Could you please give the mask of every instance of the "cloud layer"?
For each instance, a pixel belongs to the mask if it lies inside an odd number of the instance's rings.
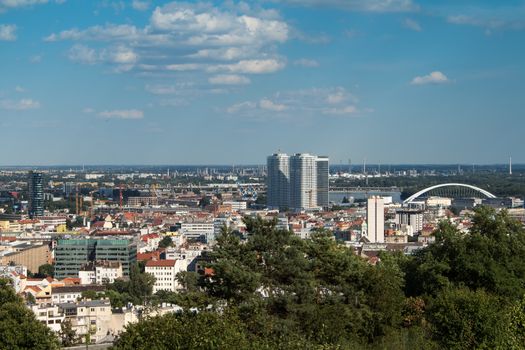
[[[446,75],[439,71],[434,71],[430,73],[430,74],[422,76],[417,76],[412,79],[411,84],[414,85],[437,84],[440,84],[447,83],[450,81]]]
[[[287,61],[277,54],[277,46],[290,38],[290,27],[272,10],[255,10],[246,5],[240,6],[215,6],[208,4],[191,4],[174,2],[154,9],[146,26],[142,27],[125,24],[110,24],[93,26],[85,29],[74,28],[49,35],[43,40],[50,42],[66,40],[76,42],[70,49],[68,56],[73,61],[84,64],[98,64],[103,63],[113,65],[116,71],[136,71],[149,74],[167,72],[200,71],[206,74],[262,74],[275,72],[285,67]],[[141,10],[145,9],[145,2],[134,2],[134,7]]]
[[[277,92],[272,96],[264,97],[256,101],[245,101],[234,104],[226,109],[226,113],[249,117],[258,120],[277,119],[275,118],[286,119],[309,117],[324,115],[353,116],[360,112],[357,107],[358,99],[342,87],[332,87],[328,88],[315,88],[300,90]]]
[[[0,41],[15,41],[17,38],[16,33],[16,29],[17,29],[16,25],[10,25],[0,24]]]
[[[130,120],[143,119],[144,115],[143,111],[135,109],[130,109],[128,110],[106,110],[98,113],[98,116],[105,119],[123,119]]]

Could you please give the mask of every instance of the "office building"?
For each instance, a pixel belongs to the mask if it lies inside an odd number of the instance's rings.
[[[367,199],[367,233],[366,238],[372,243],[384,243],[384,201],[382,197],[377,196],[373,196]]]
[[[289,160],[289,155],[278,153],[267,157],[267,206],[270,208],[274,208],[285,209],[290,207],[290,183]]]
[[[136,262],[137,248],[136,243],[129,239],[59,239],[55,251],[55,277],[59,279],[70,277],[78,277],[81,267],[89,262],[102,261],[119,261],[122,265],[122,272],[123,276],[129,276],[130,266]]]
[[[29,206],[28,214],[31,218],[43,216],[44,214],[44,203],[43,180],[43,174],[39,172],[29,171],[28,182]]]
[[[318,208],[317,201],[317,157],[306,153],[297,153],[290,157],[290,208],[297,210],[305,210]]]
[[[317,204],[319,207],[326,208],[329,206],[329,158],[326,156],[318,156],[316,161],[317,175]]]

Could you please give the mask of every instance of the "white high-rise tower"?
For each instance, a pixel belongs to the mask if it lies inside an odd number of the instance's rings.
[[[289,160],[289,156],[282,153],[277,153],[267,157],[267,206],[271,208],[278,208],[282,209],[290,207],[290,183]]]
[[[384,243],[384,198],[377,196],[373,196],[367,199],[367,237],[370,242],[375,243]]]
[[[318,207],[317,200],[317,157],[306,153],[297,153],[290,157],[290,206],[292,209],[299,210],[313,209]]]

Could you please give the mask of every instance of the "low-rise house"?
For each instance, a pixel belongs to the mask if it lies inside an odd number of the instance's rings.
[[[77,286],[56,287],[52,289],[52,295],[51,299],[54,304],[72,302],[76,301],[82,297],[82,292],[93,291],[97,293],[101,293],[105,292],[106,288],[105,286],[93,285],[79,285]]]

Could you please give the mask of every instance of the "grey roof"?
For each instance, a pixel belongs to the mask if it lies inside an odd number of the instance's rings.
[[[74,286],[55,287],[51,290],[53,294],[66,293],[71,293],[88,291],[103,292],[107,289],[106,288],[105,286],[95,285],[76,285]]]
[[[58,306],[63,309],[68,309],[80,307],[99,307],[110,306],[110,301],[108,300],[90,300],[86,301],[75,302],[65,303],[59,303]]]

